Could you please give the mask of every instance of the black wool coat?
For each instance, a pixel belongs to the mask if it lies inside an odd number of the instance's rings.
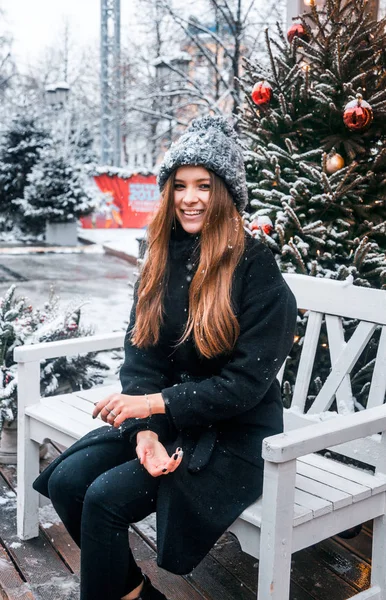
[[[165,318],[158,344],[148,349],[139,349],[132,345],[128,336],[134,324],[138,285],[137,281],[129,326],[125,340],[125,360],[120,372],[123,394],[161,393],[165,401],[166,415],[154,415],[147,419],[128,419],[119,430],[104,426],[76,442],[35,481],[34,488],[46,495],[49,476],[58,463],[78,448],[124,436],[132,446],[134,455],[136,433],[142,429],[154,430],[171,454],[179,445],[184,451],[183,461],[174,473],[161,477],[157,499],[157,541],[159,566],[178,574],[187,574],[201,561],[220,536],[247,507],[261,495],[263,475],[262,440],[283,430],[283,413],[280,388],[276,375],[292,346],[297,313],[295,298],[282,276],[271,251],[247,233],[245,251],[235,271],[232,290],[232,305],[240,325],[240,334],[233,352],[209,360],[199,355],[191,338],[176,348],[176,342],[182,335],[187,318],[189,285],[198,264],[200,235],[186,233],[178,221],[170,237],[167,286],[165,297]]]

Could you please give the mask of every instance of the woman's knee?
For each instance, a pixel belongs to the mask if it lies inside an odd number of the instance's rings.
[[[79,499],[83,497],[87,488],[86,484],[73,465],[68,465],[66,460],[65,460],[57,466],[51,475],[48,482],[48,490],[50,499],[54,503],[57,501],[62,503],[74,499]]]
[[[106,519],[109,515],[120,518],[122,511],[122,507],[115,502],[114,486],[109,484],[108,473],[103,473],[93,481],[87,490],[84,499],[84,513],[88,516],[102,516]]]

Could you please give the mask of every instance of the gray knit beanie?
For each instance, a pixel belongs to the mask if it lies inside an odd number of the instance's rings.
[[[169,149],[166,153],[158,171],[157,182],[162,192],[168,178],[174,170],[181,166],[186,165],[202,166],[214,172],[224,180],[231,194],[237,209],[241,214],[248,201],[245,168],[240,140],[234,129],[232,121],[220,116],[206,116],[193,120],[189,127]]]

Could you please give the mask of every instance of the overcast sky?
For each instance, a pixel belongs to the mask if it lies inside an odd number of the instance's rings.
[[[14,37],[14,53],[24,65],[35,60],[45,46],[53,44],[57,35],[63,30],[63,23],[67,17],[70,24],[71,34],[77,42],[88,44],[93,42],[99,44],[100,14],[100,0],[0,0],[0,7],[4,7],[6,19],[6,28]],[[122,0],[122,27],[128,26],[129,21],[133,19],[134,4],[133,0]]]
[[[54,43],[56,38],[62,32],[65,19],[69,20],[71,35],[77,45],[99,44],[100,16],[100,0],[0,0],[0,7],[5,10],[6,22],[5,28],[14,36],[14,44],[13,51],[17,58],[18,66],[22,69],[35,60],[46,46]],[[126,36],[135,19],[135,14],[138,9],[138,0],[121,0],[122,40]],[[385,14],[386,0],[380,0],[381,14]],[[182,5],[186,6],[192,0],[181,0]],[[257,0],[256,4],[262,4],[264,0]],[[194,0],[193,5],[197,5],[198,0]]]

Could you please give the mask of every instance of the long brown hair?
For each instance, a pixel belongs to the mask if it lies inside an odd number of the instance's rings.
[[[233,274],[245,248],[245,235],[242,219],[223,180],[210,170],[211,192],[201,233],[200,256],[198,267],[190,285],[189,294],[189,312],[185,330],[177,345],[183,343],[193,331],[195,346],[203,357],[212,358],[222,353],[229,353],[234,347],[240,331],[239,324],[231,305],[231,297]],[[172,225],[175,218],[174,193],[175,169],[166,183],[162,194],[159,208],[148,227],[148,252],[141,271],[135,324],[131,333],[131,342],[139,348],[146,348],[158,342],[164,315],[163,302],[166,280],[169,241]]]

